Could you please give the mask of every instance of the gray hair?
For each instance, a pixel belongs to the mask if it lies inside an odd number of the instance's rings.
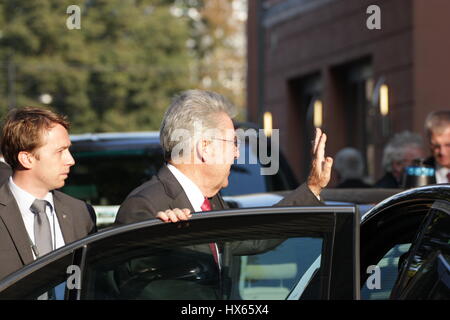
[[[353,179],[358,179],[363,177],[364,171],[364,163],[363,158],[360,152],[353,148],[348,147],[343,149],[342,149],[336,154],[334,164],[335,168],[338,172],[342,180]]]
[[[163,118],[160,130],[160,141],[163,148],[166,160],[170,160],[173,148],[178,145],[183,145],[187,147],[191,142],[193,137],[204,132],[218,127],[215,116],[222,111],[232,118],[236,115],[236,107],[228,100],[223,96],[215,92],[199,90],[187,90],[176,96],[174,98]],[[180,129],[184,130],[188,134],[180,135],[175,133]],[[201,125],[201,132],[196,132],[197,128],[195,126]]]
[[[425,133],[428,139],[430,139],[432,133],[437,133],[439,134],[443,132],[446,128],[450,127],[450,110],[442,110],[438,111],[435,111],[428,114],[425,121]]]
[[[392,165],[394,161],[400,161],[404,159],[406,151],[410,148],[418,148],[423,149],[423,140],[421,136],[417,134],[407,131],[403,131],[405,132],[398,133],[393,136],[385,147],[383,153],[382,166],[386,172],[392,172]]]

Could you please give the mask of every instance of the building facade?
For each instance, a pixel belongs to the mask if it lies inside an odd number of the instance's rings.
[[[423,134],[423,122],[429,111],[450,108],[450,92],[448,85],[450,74],[450,41],[446,40],[446,35],[450,28],[450,20],[445,17],[450,11],[450,1],[442,0],[271,0],[263,1],[249,0],[248,31],[247,119],[261,124],[264,112],[272,112],[273,128],[279,128],[281,148],[288,158],[299,180],[305,180],[310,160],[310,147],[315,125],[320,127],[328,133],[327,154],[333,156],[342,148],[349,146],[360,150],[366,162],[366,174],[374,181],[382,175],[381,160],[384,145],[393,134],[406,130]]]

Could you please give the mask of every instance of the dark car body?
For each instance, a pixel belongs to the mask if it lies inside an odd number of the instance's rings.
[[[242,299],[388,299],[449,299],[449,252],[450,185],[435,185],[404,191],[381,202],[360,218],[357,206],[288,207],[252,208],[196,214],[190,221],[173,224],[165,224],[158,221],[146,221],[114,228],[109,228],[59,249],[39,259],[4,279],[0,283],[0,299],[35,299],[49,292],[58,299]],[[206,244],[213,241],[223,244],[222,266],[219,270],[211,255],[196,248],[199,244]],[[231,250],[244,241],[251,242],[255,245],[246,252]]]

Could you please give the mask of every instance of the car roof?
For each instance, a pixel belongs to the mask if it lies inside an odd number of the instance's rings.
[[[72,145],[71,149],[76,152],[110,150],[120,150],[125,149],[129,150],[136,149],[144,149],[153,148],[161,149],[159,136],[159,132],[155,131],[144,131],[140,132],[125,132],[103,133],[94,133],[76,134],[70,135]]]
[[[140,139],[144,139],[159,140],[159,131],[141,131],[139,132],[123,132],[101,133],[94,133],[74,134],[70,134],[70,138],[72,142],[91,141],[102,141],[121,140]]]
[[[402,192],[394,195],[390,197],[379,203],[365,214],[361,217],[362,224],[370,220],[374,217],[380,212],[382,212],[389,208],[406,204],[414,202],[418,204],[422,203],[427,205],[435,200],[446,200],[450,199],[450,184],[438,184],[434,185],[429,185],[416,188],[409,189]]]

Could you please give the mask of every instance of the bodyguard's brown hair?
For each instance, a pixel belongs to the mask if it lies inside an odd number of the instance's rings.
[[[35,150],[43,145],[43,134],[58,124],[62,125],[67,130],[69,130],[70,125],[65,116],[62,116],[50,110],[36,107],[25,107],[13,109],[7,113],[3,126],[1,136],[1,151],[6,162],[15,170],[20,166],[18,159],[18,155],[21,151],[25,151],[33,153]]]

